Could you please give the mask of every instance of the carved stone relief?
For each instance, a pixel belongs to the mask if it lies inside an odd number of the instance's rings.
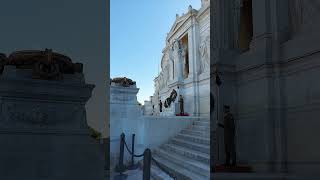
[[[206,72],[208,72],[210,69],[210,36],[208,35],[203,38],[200,44],[199,50],[200,52],[201,57],[200,64],[200,74]]]
[[[3,128],[13,127],[16,128],[62,128],[67,127],[76,128],[80,128],[85,127],[86,122],[83,121],[83,114],[85,114],[85,110],[79,105],[72,104],[59,106],[55,103],[43,103],[29,102],[31,103],[16,101],[10,101],[8,102],[4,102],[2,106],[2,116],[0,122],[0,126]]]

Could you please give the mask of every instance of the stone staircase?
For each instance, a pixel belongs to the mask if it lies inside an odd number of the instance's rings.
[[[167,143],[162,145],[158,149],[153,150],[152,155],[155,160],[162,165],[163,169],[164,168],[176,176],[178,180],[205,180],[210,179],[210,127],[209,118],[200,118],[192,123],[194,124],[188,128],[181,131],[178,135],[173,138]],[[164,172],[157,167],[153,161],[151,169],[151,175],[152,179],[157,180],[166,180],[173,179]]]

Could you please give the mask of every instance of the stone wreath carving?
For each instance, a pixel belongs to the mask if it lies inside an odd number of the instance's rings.
[[[177,91],[176,93],[175,89],[173,89],[169,97],[167,98],[166,99],[164,103],[165,108],[166,108],[170,107],[171,103],[175,101],[177,96]]]
[[[2,73],[4,66],[8,65],[12,65],[19,69],[33,69],[33,78],[49,80],[54,79],[61,79],[63,74],[67,74],[82,73],[83,71],[83,65],[80,63],[72,63],[72,60],[68,57],[54,52],[50,49],[45,49],[45,51],[35,50],[30,50],[18,51],[11,53],[7,58],[4,54],[0,54],[0,72]]]
[[[117,77],[119,78],[114,78],[110,81],[113,82],[119,85],[124,87],[128,87],[132,85],[135,85],[136,83],[136,82],[128,78],[124,77]]]

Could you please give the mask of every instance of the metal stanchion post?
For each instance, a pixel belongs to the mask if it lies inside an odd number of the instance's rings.
[[[123,163],[124,155],[124,147],[125,139],[125,135],[123,132],[120,137],[120,152],[119,163],[116,167],[116,172],[117,172],[121,173],[114,178],[118,180],[126,179],[127,175],[123,174],[124,171],[125,173],[126,168]]]
[[[135,134],[132,134],[132,152],[131,159],[131,163],[130,167],[127,168],[130,170],[134,170],[138,168],[139,167],[137,163],[136,165],[134,162],[134,158],[135,150],[134,152],[135,138]]]
[[[151,157],[152,159],[151,155],[151,151],[150,149],[146,149],[144,152],[143,167],[143,180],[150,180],[151,174]]]

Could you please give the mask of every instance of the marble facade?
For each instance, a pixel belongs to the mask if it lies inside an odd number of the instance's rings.
[[[222,108],[224,104],[231,105],[231,110],[235,116],[236,124],[236,139],[237,155],[239,162],[251,165],[258,172],[284,172],[296,174],[319,174],[320,160],[319,152],[320,146],[314,139],[320,135],[315,127],[319,127],[318,114],[320,109],[319,100],[319,84],[316,79],[320,74],[319,62],[320,52],[320,36],[318,32],[319,24],[314,22],[320,17],[317,8],[317,2],[312,0],[293,0],[288,1],[266,0],[214,0],[211,5],[214,12],[211,17],[213,21],[213,28],[210,35],[214,37],[212,42],[211,75],[212,79],[211,90],[215,103],[215,109],[211,117],[211,129],[217,131],[210,134],[217,134],[216,141],[212,143],[216,147],[211,147],[212,155],[216,163],[223,163],[223,130],[216,127],[217,115],[219,121],[222,121]],[[220,88],[214,83],[218,72],[222,81]]]
[[[193,9],[190,5],[186,14],[176,15],[176,19],[169,33],[167,33],[166,41],[166,45],[162,52],[163,54],[161,61],[161,71],[158,76],[154,79],[154,84],[155,90],[154,94],[150,99],[146,106],[154,106],[154,111],[153,115],[172,116],[179,112],[178,97],[168,108],[162,107],[163,112],[159,113],[159,101],[165,102],[166,98],[168,98],[173,90],[176,90],[178,95],[182,95],[184,99],[184,108],[186,113],[193,116],[209,116],[210,72],[210,5],[209,1],[202,1],[202,6],[199,10]],[[153,109],[149,107],[148,110]]]

